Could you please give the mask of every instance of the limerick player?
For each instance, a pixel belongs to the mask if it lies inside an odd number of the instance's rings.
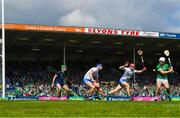
[[[109,92],[108,94],[110,95],[118,92],[122,89],[123,86],[125,88],[128,95],[128,96],[132,95],[130,93],[130,87],[128,83],[128,80],[136,73],[141,73],[145,71],[146,70],[145,66],[142,70],[135,70],[135,64],[131,63],[129,66],[129,62],[126,62],[125,65],[119,67],[119,69],[124,71],[124,72],[120,79],[119,78],[119,83],[117,87]]]
[[[156,92],[156,96],[159,96],[160,94],[160,90],[161,86],[165,85],[163,86],[166,88],[168,95],[169,98],[170,96],[169,97],[170,93],[170,89],[168,79],[168,74],[172,73],[173,72],[173,68],[171,65],[171,67],[167,64],[164,62],[166,61],[165,57],[161,57],[159,60],[159,63],[156,67],[158,73],[157,75],[157,79]]]
[[[92,96],[94,92],[96,88],[100,94],[101,93],[103,96],[104,94],[101,88],[100,87],[99,80],[98,82],[99,78],[99,73],[98,72],[103,69],[103,68],[102,64],[97,64],[96,67],[92,67],[85,75],[83,81],[84,84],[90,88],[86,93],[90,96],[92,97]]]
[[[54,75],[51,87],[54,88],[54,83],[56,85],[57,89],[57,94],[59,98],[61,95],[61,88],[63,88],[67,93],[77,95],[70,89],[69,88],[65,82],[65,77],[66,79],[65,73],[67,70],[67,66],[66,65],[62,65],[61,68],[61,70],[59,71]]]

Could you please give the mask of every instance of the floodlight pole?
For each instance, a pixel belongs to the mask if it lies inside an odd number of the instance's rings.
[[[5,27],[4,22],[5,24],[4,20],[5,22],[4,17],[4,0],[2,0],[2,57],[1,55],[2,61],[2,88],[3,86],[2,91],[2,98],[5,99]]]
[[[66,65],[66,44],[64,39],[63,42],[63,64]]]

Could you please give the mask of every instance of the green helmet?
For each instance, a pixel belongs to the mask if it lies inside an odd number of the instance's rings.
[[[67,68],[67,66],[65,65],[61,65],[61,68]]]

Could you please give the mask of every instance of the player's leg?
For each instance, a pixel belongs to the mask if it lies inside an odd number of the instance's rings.
[[[168,80],[164,80],[163,84],[165,87],[167,91],[168,95],[168,99],[170,100],[171,98],[170,97],[171,91],[170,93],[170,88]]]
[[[60,97],[61,95],[61,86],[58,82],[56,86],[57,86],[57,96]]]
[[[90,81],[86,81],[85,85],[86,84],[90,89],[85,93],[91,96],[93,95],[95,88],[95,87]]]
[[[122,85],[126,90],[126,91],[129,97],[130,95],[131,97],[130,87],[128,83],[127,82],[123,82]]]
[[[170,94],[170,88],[168,80],[165,80],[163,84],[167,90],[168,94]]]
[[[100,86],[99,82],[94,82],[93,84],[100,94],[104,96],[105,94],[101,87]]]
[[[51,86],[48,92],[49,95],[50,93],[50,95],[54,93],[55,89],[56,88]]]
[[[100,88],[100,84],[97,82],[93,82],[93,84],[98,90]]]
[[[69,87],[65,84],[61,87],[67,92],[71,91],[70,90]]]
[[[63,84],[62,87],[67,93],[71,95],[78,96],[77,93],[76,93],[71,89],[67,86],[69,85]]]
[[[156,91],[155,96],[159,96],[160,94],[160,89],[162,84],[161,80],[157,79],[156,87]]]
[[[120,84],[118,84],[118,86],[114,89],[112,90],[108,93],[109,95],[119,92],[122,88]]]

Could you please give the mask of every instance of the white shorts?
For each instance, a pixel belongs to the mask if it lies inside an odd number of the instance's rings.
[[[83,82],[85,84],[88,82],[92,82],[90,83],[94,82],[89,78],[91,77],[85,76],[84,75]]]
[[[157,83],[158,81],[162,84],[168,83],[168,80],[166,79],[161,79],[157,78]]]

